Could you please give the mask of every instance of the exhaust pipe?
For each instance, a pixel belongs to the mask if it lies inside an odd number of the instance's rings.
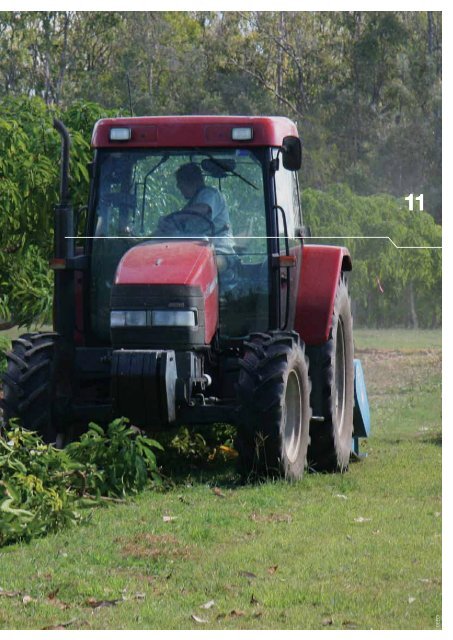
[[[60,135],[62,140],[61,151],[60,192],[60,202],[55,208],[54,258],[65,260],[74,258],[74,249],[75,243],[71,236],[74,236],[74,222],[73,209],[69,197],[69,160],[70,138],[69,132],[61,121],[55,118],[53,122],[53,125]]]
[[[69,201],[68,179],[69,175],[69,162],[70,136],[68,131],[64,125],[63,122],[55,118],[53,122],[53,125],[60,135],[62,140],[61,157],[60,188],[60,205],[67,205]]]
[[[51,266],[54,270],[54,329],[63,339],[67,349],[71,350],[74,338],[75,322],[75,313],[74,308],[75,292],[73,262],[75,254],[74,229],[74,221],[73,210],[69,196],[69,158],[70,138],[68,130],[60,120],[54,119],[53,125],[61,137],[60,202],[54,207],[54,257],[51,261]]]

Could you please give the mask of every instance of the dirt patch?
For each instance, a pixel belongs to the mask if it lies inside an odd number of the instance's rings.
[[[268,514],[252,513],[250,517],[251,520],[257,522],[281,522],[292,523],[292,516],[288,514],[278,514],[274,513]]]
[[[364,354],[376,355],[383,359],[395,357],[405,357],[413,355],[439,355],[442,351],[439,349],[408,349],[398,350],[386,349],[366,348],[360,349],[355,347],[355,353],[357,357],[359,357]]]
[[[162,535],[145,533],[138,534],[128,539],[122,538],[117,541],[121,544],[121,553],[126,556],[138,558],[167,559],[184,558],[190,556],[190,551],[188,546],[181,545],[175,536],[166,534]]]
[[[420,387],[426,387],[427,382],[434,376],[441,376],[442,354],[440,350],[433,350],[429,349],[409,352],[368,349],[366,350],[356,350],[356,356],[362,361],[368,393],[372,395],[379,395],[386,394],[392,391],[399,392]]]

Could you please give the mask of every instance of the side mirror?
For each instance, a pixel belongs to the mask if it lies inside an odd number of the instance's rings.
[[[296,171],[301,168],[302,160],[302,147],[300,139],[295,136],[287,136],[283,139],[282,150],[282,159],[284,168],[291,171]]]
[[[295,229],[295,237],[303,239],[304,238],[310,238],[312,235],[310,226],[306,225],[302,225],[304,226],[297,226]]]

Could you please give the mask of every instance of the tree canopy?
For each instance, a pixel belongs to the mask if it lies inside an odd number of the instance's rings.
[[[296,119],[306,148],[303,185],[322,189],[331,183],[343,182],[362,195],[385,192],[398,196],[424,192],[427,209],[440,221],[441,211],[441,12],[366,12],[362,11],[290,12],[37,12],[0,12],[0,95],[39,95],[48,103],[68,108],[75,100],[93,101],[114,110],[131,108],[135,115],[206,113],[281,114]]]
[[[352,257],[351,293],[355,322],[362,326],[381,326],[435,327],[441,325],[441,282],[442,270],[441,251],[434,249],[406,249],[397,247],[439,247],[441,243],[441,228],[427,212],[409,212],[406,201],[386,194],[370,196],[358,196],[347,185],[333,185],[325,191],[307,189],[303,192],[302,203],[306,221],[309,225],[317,243],[328,244],[342,244],[348,248]],[[336,236],[339,238],[328,239],[321,236]]]
[[[286,115],[296,121],[305,147],[301,177],[305,215],[314,235],[388,235],[399,245],[440,245],[441,197],[441,16],[440,12],[194,12],[6,12],[0,13],[0,316],[24,324],[48,319],[51,305],[51,276],[46,265],[53,245],[53,205],[57,202],[60,140],[51,123],[54,114],[62,118],[72,133],[71,191],[75,206],[86,204],[88,179],[89,141],[93,124],[101,116],[131,113],[135,115],[236,113]],[[440,251],[399,251],[387,241],[347,240],[354,259],[353,288],[356,318],[363,323],[383,325],[391,323],[430,326],[440,323]],[[404,196],[423,193],[426,212],[408,212]]]
[[[53,116],[63,118],[72,136],[70,176],[71,197],[76,208],[86,204],[89,178],[87,164],[91,158],[90,141],[91,130],[96,120],[110,113],[98,105],[90,103],[75,103],[69,108],[62,111],[54,106],[50,110],[41,98],[10,97],[1,100],[2,108],[0,119],[0,318],[7,319],[11,317],[15,323],[25,325],[50,321],[53,279],[47,265],[53,249],[53,208],[58,201],[60,148],[60,137],[53,127]]]

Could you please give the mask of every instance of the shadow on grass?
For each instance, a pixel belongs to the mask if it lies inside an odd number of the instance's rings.
[[[243,485],[244,483],[240,475],[234,462],[230,461],[212,462],[208,462],[198,459],[177,459],[172,456],[161,454],[158,461],[164,481],[174,486],[192,484],[207,484],[221,488],[226,488],[230,489]]]
[[[165,482],[172,487],[190,484],[207,484],[220,488],[230,489],[248,485],[259,485],[264,482],[282,480],[281,474],[270,471],[266,474],[251,472],[246,478],[240,473],[237,454],[233,447],[236,431],[231,425],[221,424],[212,425],[186,426],[157,434],[156,439],[164,446],[164,451],[158,454],[158,464]],[[305,476],[332,477],[336,487],[340,481],[349,486],[350,481],[348,472],[341,473],[338,469],[322,470],[309,466],[305,472]],[[367,457],[351,458],[351,463],[359,463],[364,461]]]
[[[420,439],[423,443],[432,444],[437,446],[442,447],[442,433],[443,432],[439,431],[433,434],[426,435]]]
[[[387,436],[382,436],[380,439],[381,442],[392,446],[400,445],[404,445],[415,442],[442,447],[442,431],[430,432],[419,432],[414,433],[407,433],[407,435],[394,438]]]

